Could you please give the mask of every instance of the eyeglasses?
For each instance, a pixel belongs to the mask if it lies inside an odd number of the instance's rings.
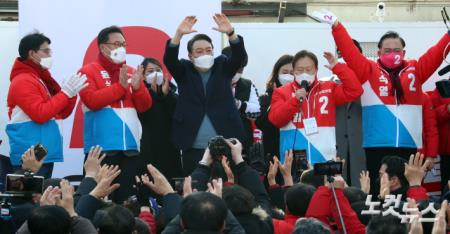
[[[126,42],[121,42],[117,41],[113,43],[105,43],[103,44],[108,44],[113,45],[117,47],[124,47],[126,48],[128,46]]]

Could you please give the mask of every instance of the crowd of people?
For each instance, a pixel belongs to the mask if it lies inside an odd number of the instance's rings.
[[[325,51],[322,56],[329,62],[325,66],[335,75],[324,80],[317,76],[319,65],[317,55],[307,50],[281,56],[274,65],[267,82],[265,92],[261,96],[252,81],[242,76],[248,60],[243,37],[237,34],[225,14],[214,14],[215,30],[228,36],[229,46],[223,49],[221,55],[214,57],[214,45],[209,35],[196,34],[187,43],[188,59],[179,59],[180,42],[184,36],[195,32],[196,16],[188,16],[181,22],[172,38],[167,41],[162,63],[154,58],[145,58],[136,69],[126,64],[127,37],[118,26],[103,28],[97,36],[98,57],[81,68],[61,85],[51,76],[52,55],[51,40],[42,33],[32,33],[22,38],[19,45],[19,55],[12,68],[7,102],[9,121],[6,128],[11,150],[9,157],[14,173],[33,178],[43,176],[42,192],[18,195],[7,190],[1,195],[0,233],[73,233],[129,234],[134,233],[318,233],[377,233],[448,233],[450,227],[449,186],[450,158],[449,139],[450,99],[441,96],[438,90],[423,92],[422,85],[439,67],[450,51],[450,30],[418,60],[405,59],[405,41],[397,32],[389,31],[380,38],[378,45],[379,60],[374,61],[365,57],[359,43],[350,36],[343,25],[332,12],[321,10],[311,14],[320,22],[330,24],[338,55]],[[74,187],[68,180],[52,177],[54,163],[64,161],[62,135],[55,120],[70,117],[79,96],[82,104],[84,125],[84,164],[82,181]],[[432,168],[440,154],[441,196],[430,196],[422,184],[427,173],[436,173]],[[338,162],[342,167],[338,173],[319,173],[313,166],[330,161]],[[44,148],[45,154],[41,159],[36,148],[37,143]],[[170,74],[164,74],[163,64]]]

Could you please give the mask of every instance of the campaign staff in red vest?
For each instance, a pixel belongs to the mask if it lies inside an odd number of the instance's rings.
[[[269,114],[269,119],[276,127],[280,128],[280,159],[283,161],[284,152],[290,149],[299,150],[305,150],[307,158],[310,164],[335,159],[336,155],[335,119],[336,106],[353,101],[361,95],[363,90],[353,71],[344,64],[338,63],[336,58],[329,52],[325,52],[324,56],[330,64],[325,66],[330,69],[338,76],[342,83],[338,84],[332,81],[319,81],[317,77],[318,67],[318,58],[311,52],[303,50],[295,55],[292,62],[294,71],[295,80],[277,89],[273,93],[271,107]]]
[[[91,147],[99,144],[108,155],[102,162],[111,165],[120,165],[121,173],[117,180],[121,187],[111,197],[114,202],[121,202],[129,196],[133,191],[132,187],[137,166],[142,128],[136,112],[144,112],[152,106],[152,99],[143,81],[144,79],[142,65],[136,70],[127,65],[125,60],[127,43],[123,33],[119,27],[111,26],[101,30],[98,35],[97,40],[99,52],[97,59],[81,68],[80,72],[86,75],[89,86],[79,93],[83,103],[84,121],[84,153],[88,153]]]
[[[10,148],[10,159],[13,166],[18,169],[20,168],[22,154],[32,146],[40,143],[48,150],[47,155],[41,169],[35,174],[50,178],[52,174],[54,162],[63,162],[63,158],[62,137],[58,126],[55,119],[63,119],[68,117],[72,112],[76,102],[76,98],[79,91],[87,86],[85,83],[86,77],[78,75],[74,75],[65,82],[62,87],[56,82],[49,71],[52,64],[52,52],[50,46],[51,42],[49,38],[40,33],[32,33],[22,38],[19,45],[19,56],[14,63],[10,76],[11,83],[9,88],[7,100],[8,104],[8,113],[9,121],[6,128],[6,132],[9,138]]]

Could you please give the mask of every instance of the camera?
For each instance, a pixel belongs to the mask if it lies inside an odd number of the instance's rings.
[[[5,192],[13,197],[31,197],[34,193],[43,193],[43,187],[44,177],[40,176],[34,176],[31,172],[24,175],[20,174],[7,174],[6,183],[6,188]]]
[[[386,7],[384,2],[379,2],[377,5],[375,15],[378,19],[379,22],[383,22],[384,20],[385,15],[386,17]]]
[[[338,174],[342,174],[342,162],[328,161],[329,162],[319,163],[315,163],[314,166],[314,174],[317,175],[322,175],[333,176]]]
[[[226,156],[227,158],[231,158],[231,149],[228,145],[224,137],[222,136],[216,136],[212,138],[211,138],[208,143],[208,147],[210,152],[210,154],[214,160],[221,161],[222,157],[222,156]],[[231,140],[232,144],[236,144],[237,143],[235,140]]]

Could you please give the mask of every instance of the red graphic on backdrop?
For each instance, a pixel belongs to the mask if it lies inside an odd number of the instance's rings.
[[[155,28],[140,26],[129,26],[125,27],[121,27],[128,45],[127,48],[127,54],[133,54],[140,55],[144,57],[152,57],[157,59],[162,62],[166,43],[170,37],[164,32]],[[83,135],[84,119],[80,101],[79,100],[76,110],[73,125],[69,148],[83,148]],[[99,52],[96,38],[90,44],[86,51],[83,62],[83,66],[93,61],[97,58]],[[168,74],[167,70],[163,66],[164,73]]]

